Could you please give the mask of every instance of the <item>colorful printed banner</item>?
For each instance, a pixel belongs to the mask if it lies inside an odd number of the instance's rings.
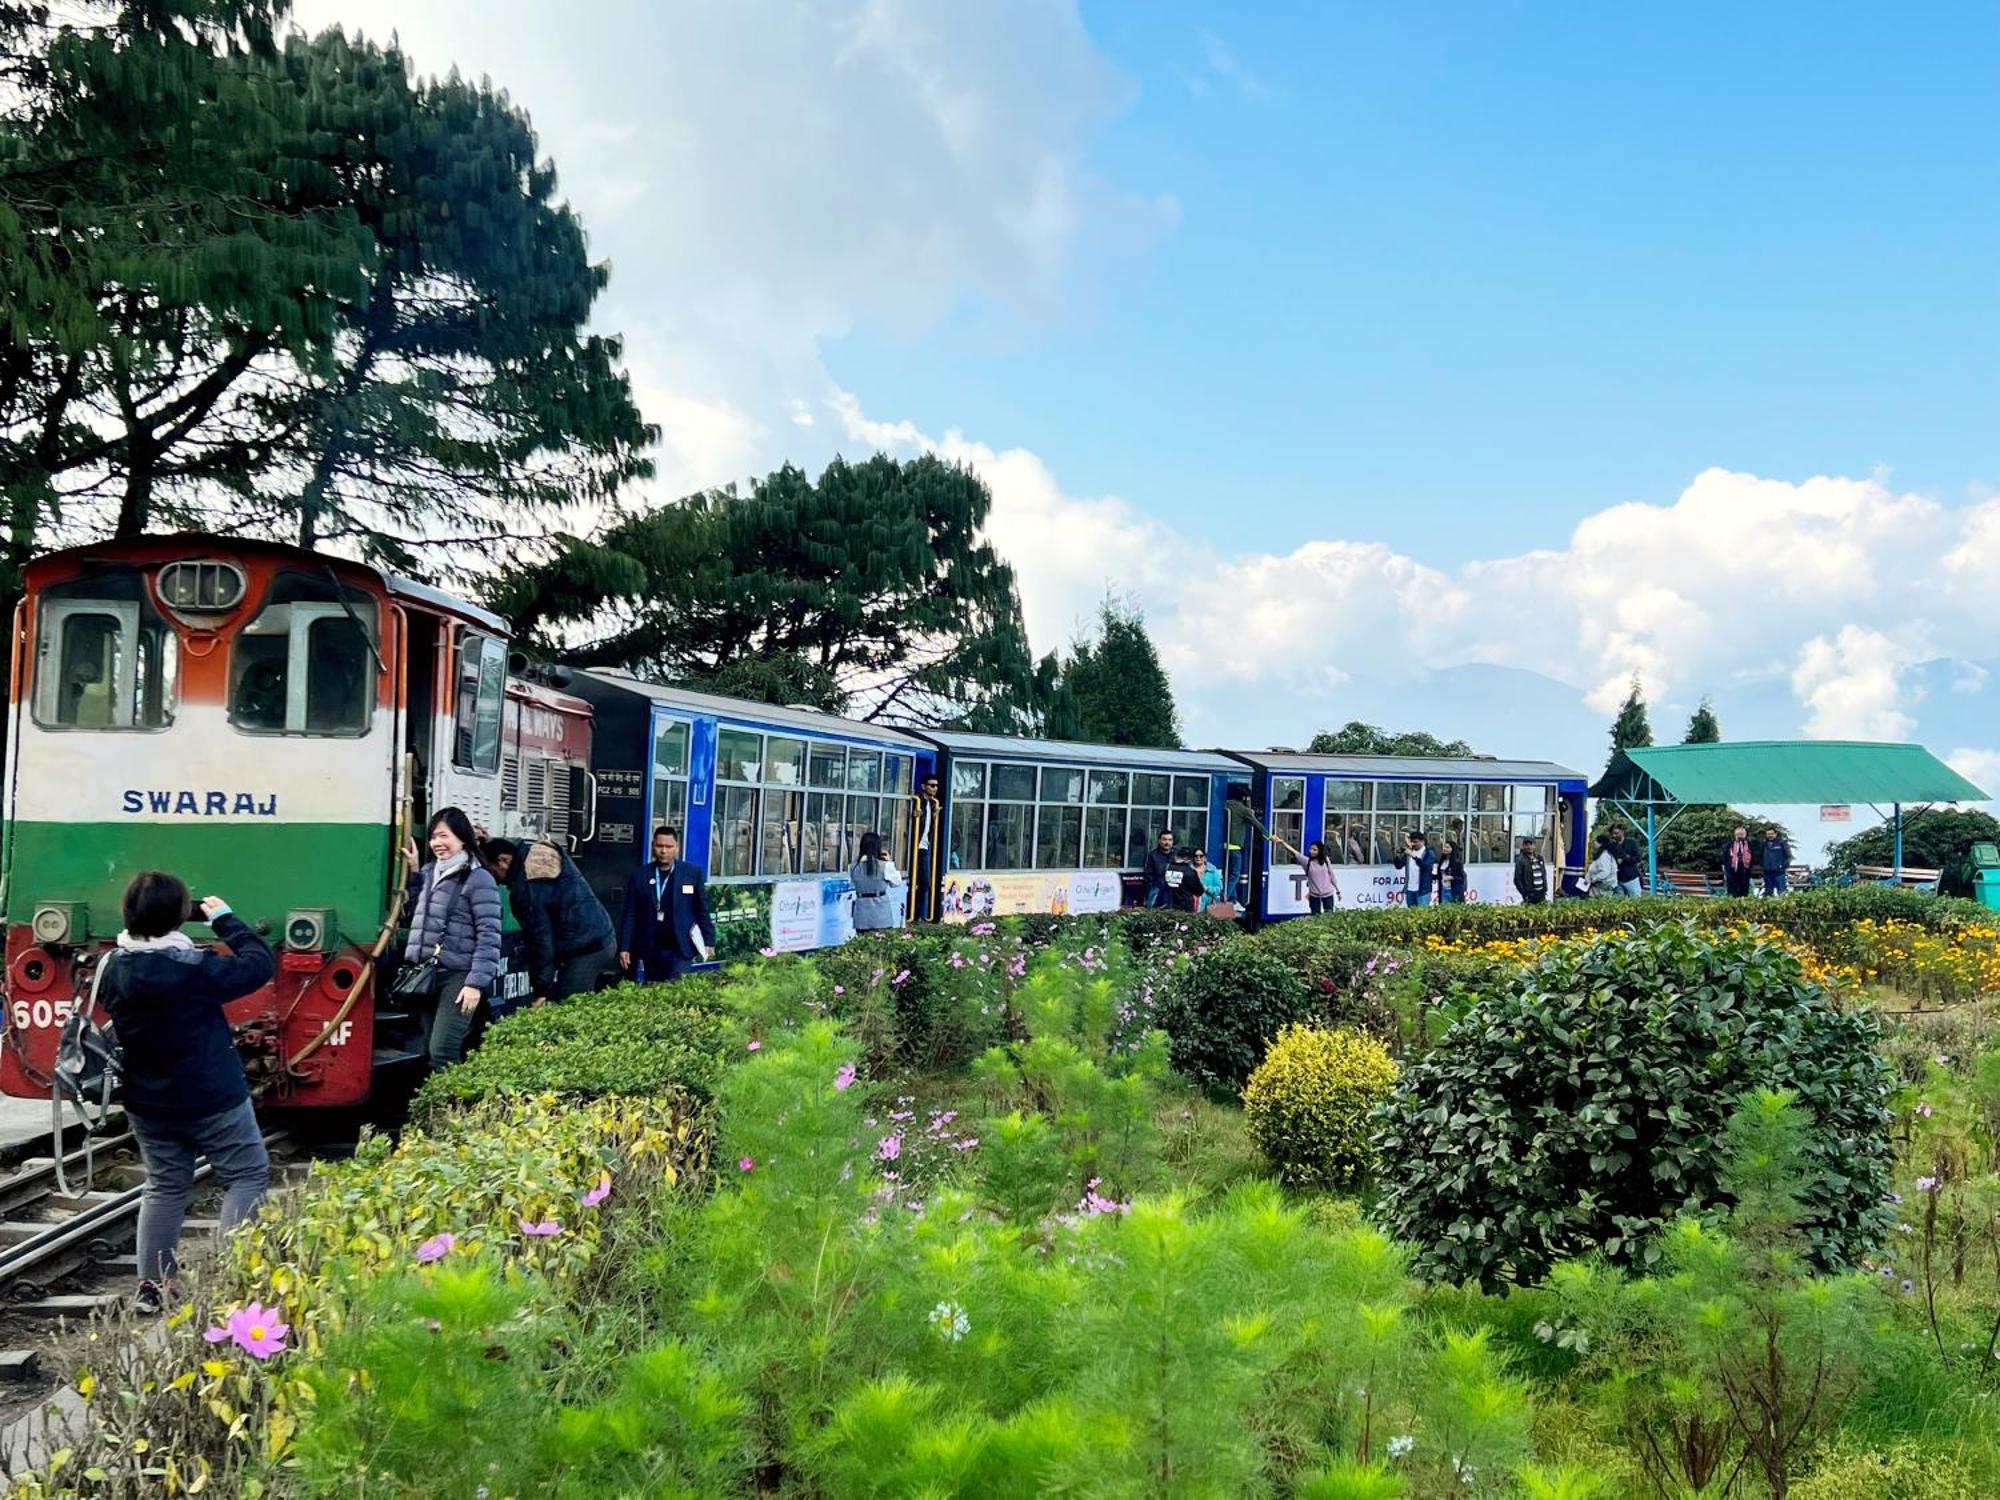
[[[942,921],[959,922],[999,915],[1099,913],[1118,910],[1122,902],[1122,877],[1118,870],[1083,870],[1026,872],[998,871],[953,872],[944,877]]]
[[[1343,908],[1366,909],[1404,905],[1405,874],[1390,866],[1335,866],[1336,903]],[[1303,867],[1294,863],[1272,866],[1267,884],[1265,916],[1282,916],[1309,913]],[[1470,864],[1466,867],[1467,881],[1466,901],[1492,904],[1519,904],[1520,899],[1512,884],[1512,865]]]

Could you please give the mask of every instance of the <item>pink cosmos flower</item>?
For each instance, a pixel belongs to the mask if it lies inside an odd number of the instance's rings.
[[[876,1156],[878,1160],[886,1162],[895,1160],[900,1157],[903,1143],[901,1133],[885,1136],[879,1141]]]
[[[767,946],[759,950],[760,956],[768,958],[775,956],[777,950],[773,947]]]
[[[232,1341],[260,1361],[283,1351],[290,1326],[278,1320],[279,1308],[264,1308],[260,1303],[253,1302],[232,1312],[223,1326],[207,1328],[204,1332],[204,1339],[212,1343]]]
[[[562,1227],[559,1221],[551,1220],[532,1222],[524,1218],[519,1221],[520,1232],[526,1237],[551,1237],[562,1233]]]
[[[747,1155],[739,1159],[738,1165],[739,1171],[747,1173],[755,1169],[756,1163],[755,1158]]]
[[[580,1201],[583,1207],[595,1207],[610,1195],[611,1187],[610,1175],[606,1173],[601,1175],[596,1185],[582,1195]]]
[[[910,971],[906,968],[899,971],[891,981],[892,985],[900,985],[905,982],[910,978]]]
[[[833,1080],[833,1086],[838,1091],[845,1091],[856,1081],[856,1067],[850,1062],[842,1065],[837,1072]]]
[[[420,1263],[431,1263],[440,1259],[454,1247],[457,1237],[448,1231],[433,1236],[421,1243],[416,1249],[415,1258]]]
[[[837,996],[846,994],[844,985],[837,984],[833,986],[833,994]]]
[[[747,1051],[753,1053],[760,1051],[763,1045],[760,1039],[752,1039],[747,1044]]]
[[[988,922],[973,925],[969,930],[972,935],[977,936],[991,935],[995,930],[995,924]]]

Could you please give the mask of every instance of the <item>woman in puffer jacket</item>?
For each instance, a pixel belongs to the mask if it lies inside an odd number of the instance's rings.
[[[433,815],[427,837],[433,860],[416,884],[405,961],[419,963],[437,950],[440,973],[428,1029],[430,1061],[434,1069],[462,1060],[464,1040],[499,973],[501,957],[501,908],[497,882],[476,856],[476,835],[464,811],[450,806]],[[405,846],[405,857],[414,864],[417,851],[413,840]]]
[[[509,882],[509,901],[526,940],[534,1006],[565,999],[573,993],[593,991],[600,976],[616,964],[616,941],[612,921],[574,862],[553,842],[537,841],[527,844]]]

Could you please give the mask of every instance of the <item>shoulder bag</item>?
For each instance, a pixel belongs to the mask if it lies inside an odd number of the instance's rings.
[[[459,887],[447,907],[434,944],[429,954],[414,962],[406,963],[400,968],[389,990],[390,998],[401,1001],[420,1002],[434,999],[443,973],[441,954],[451,921],[467,894],[471,871],[470,866],[459,879]],[[434,889],[425,893],[424,899],[427,907],[435,893]]]

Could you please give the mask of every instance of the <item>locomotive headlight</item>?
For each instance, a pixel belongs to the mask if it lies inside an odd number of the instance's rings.
[[[335,912],[329,908],[301,908],[288,911],[284,928],[284,946],[292,952],[327,952],[333,948],[336,935]]]
[[[44,945],[79,944],[88,937],[88,911],[85,902],[46,901],[35,904],[30,925],[32,934],[36,941]]]

